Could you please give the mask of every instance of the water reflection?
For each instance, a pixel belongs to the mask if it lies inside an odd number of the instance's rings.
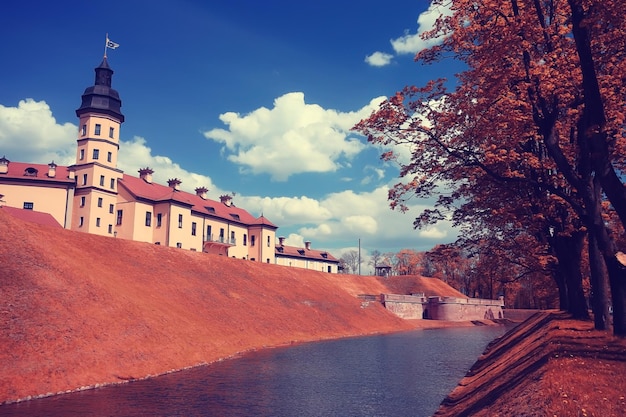
[[[458,382],[490,341],[504,333],[504,327],[482,327],[476,328],[438,329],[322,342],[255,352],[241,358],[143,381],[15,404],[0,406],[1,416],[274,416],[429,416],[434,412],[443,398]]]

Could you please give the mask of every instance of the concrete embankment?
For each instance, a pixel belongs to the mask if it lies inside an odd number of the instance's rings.
[[[292,343],[413,329],[416,324],[401,319],[383,308],[381,304],[365,302],[356,295],[368,294],[424,292],[444,296],[456,296],[456,292],[438,280],[416,277],[399,277],[395,280],[332,274],[239,260],[153,245],[68,231],[24,222],[6,215],[0,210],[0,392],[0,403],[8,402],[152,376],[229,357],[245,351]]]
[[[435,415],[439,417],[491,416],[626,416],[626,339],[613,337],[610,332],[593,330],[592,322],[573,320],[566,314],[559,312],[544,312],[535,314],[489,346],[460,383],[446,398]]]

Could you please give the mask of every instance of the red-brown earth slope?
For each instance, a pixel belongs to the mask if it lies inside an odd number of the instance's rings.
[[[26,398],[149,376],[229,357],[248,350],[290,343],[412,329],[416,326],[387,312],[380,304],[363,302],[356,295],[365,294],[425,292],[429,295],[460,295],[456,291],[437,280],[420,277],[396,279],[331,274],[234,259],[119,239],[102,237],[29,223],[10,216],[0,210],[0,371],[0,403]]]

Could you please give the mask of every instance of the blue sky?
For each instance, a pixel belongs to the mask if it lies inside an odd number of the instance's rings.
[[[384,2],[365,0],[358,2],[318,0],[314,2],[282,1],[242,1],[158,0],[154,1],[114,0],[103,2],[37,0],[7,3],[0,17],[2,64],[0,68],[0,153],[14,161],[73,164],[77,129],[76,111],[83,90],[94,83],[94,69],[102,60],[106,32],[120,47],[106,53],[114,73],[113,86],[121,95],[126,122],[122,125],[119,167],[133,176],[145,165],[155,169],[154,179],[164,184],[168,178],[179,177],[186,192],[202,185],[208,187],[210,199],[225,193],[235,193],[234,203],[256,215],[263,214],[280,227],[277,234],[287,236],[287,244],[298,245],[310,239],[314,248],[330,250],[336,257],[360,244],[365,255],[373,250],[396,252],[403,248],[422,250],[456,239],[455,232],[446,223],[422,232],[411,229],[414,217],[432,202],[415,200],[407,214],[390,211],[386,197],[388,188],[397,181],[398,169],[379,160],[380,150],[349,129],[376,108],[377,102],[407,85],[420,85],[440,76],[454,77],[455,63],[426,67],[413,61],[414,53],[426,46],[416,35],[429,26],[443,9],[432,9],[426,0]]]

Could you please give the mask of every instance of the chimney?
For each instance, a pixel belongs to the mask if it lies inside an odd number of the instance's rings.
[[[207,195],[208,189],[205,187],[199,187],[195,189],[196,195],[205,200],[208,198]]]
[[[279,239],[279,244],[281,247],[284,246],[285,237],[283,236],[281,236],[277,239]]]
[[[51,178],[55,178],[57,165],[56,165],[53,160],[50,164],[48,164],[49,169],[48,172],[48,177]]]
[[[220,196],[220,202],[227,206],[230,207],[232,203],[232,196],[230,195],[224,195]]]
[[[311,241],[305,241],[304,244],[305,242],[305,246],[306,250],[311,250]]]
[[[144,180],[147,183],[151,184],[152,182],[152,175],[154,172],[151,168],[147,167],[143,168],[138,171],[140,175],[140,179]]]
[[[180,185],[182,182],[179,178],[168,179],[168,186],[172,188],[175,191],[179,191],[180,189]]]
[[[8,173],[8,166],[10,162],[4,155],[1,159],[0,157],[0,174],[4,174]]]

